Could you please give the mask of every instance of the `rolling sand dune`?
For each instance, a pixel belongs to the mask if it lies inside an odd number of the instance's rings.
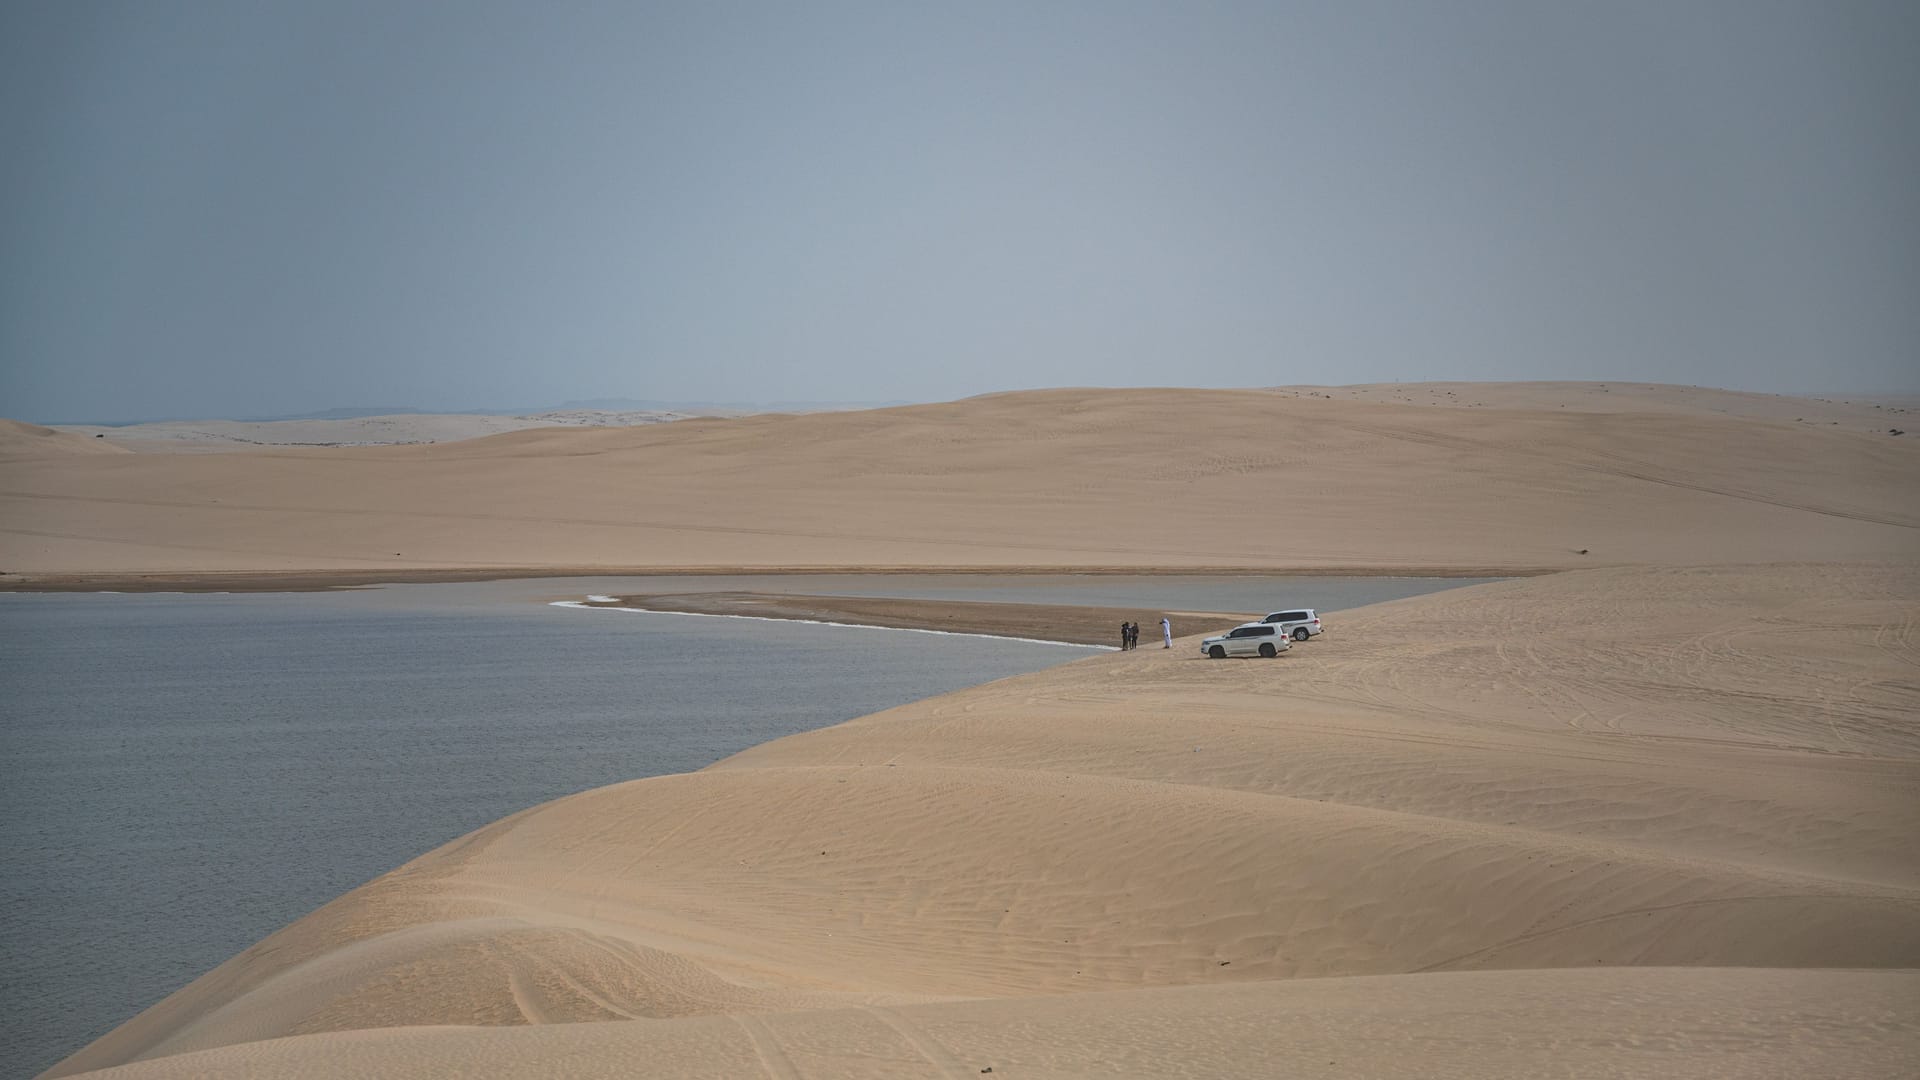
[[[1920,826],[1920,701],[1911,636],[1920,607],[1920,577],[1911,567],[1616,568],[1479,586],[1348,612],[1323,637],[1273,661],[1206,662],[1185,638],[1174,649],[1103,655],[759,746],[698,773],[620,784],[527,810],[424,856],[266,939],[64,1063],[58,1073],[143,1061],[128,1076],[443,1070],[456,1059],[481,1072],[616,1070],[643,1062],[660,1075],[866,1076],[1267,1075],[1280,1063],[1342,1075],[1902,1075],[1920,1052],[1920,868],[1910,840]],[[460,1030],[595,1021],[531,1032]]]
[[[524,811],[414,860],[260,942],[65,1061],[53,1076],[113,1067],[120,1076],[394,1075],[959,1076],[1913,1076],[1920,1061],[1920,721],[1920,453],[1915,444],[1783,399],[1680,388],[1479,387],[1468,404],[1379,400],[1417,388],[1035,392],[861,413],[752,417],[620,430],[533,429],[465,443],[375,449],[81,457],[11,427],[0,497],[0,565],[31,574],[673,566],[1516,568],[1565,570],[1343,612],[1324,636],[1271,661],[1206,662],[1193,646],[1107,654],[769,743],[695,773],[616,784]],[[1047,613],[967,611],[984,625],[1026,625]]]
[[[864,412],[701,420],[623,429],[543,428],[441,445],[99,457],[45,454],[11,458],[0,481],[0,566],[10,574],[474,568],[915,567],[1554,569],[1596,565],[1910,559],[1920,539],[1920,448],[1914,439],[1740,415],[1750,396],[1667,387],[1659,409],[1441,408],[1309,397],[1290,391],[1082,390],[1031,392]]]

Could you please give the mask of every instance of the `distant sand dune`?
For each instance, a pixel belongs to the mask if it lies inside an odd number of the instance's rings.
[[[8,419],[0,419],[0,460],[42,456],[60,457],[73,455],[90,456],[126,454],[126,449],[105,442],[49,428]]]
[[[497,1075],[577,1050],[597,1069],[645,1060],[661,1075],[889,1076],[1131,1072],[1241,1076],[1275,1061],[1343,1060],[1367,1074],[1891,1075],[1920,1051],[1910,1003],[1920,975],[1819,969],[1919,969],[1920,695],[1909,634],[1920,609],[1920,575],[1905,566],[1606,569],[1485,585],[1347,612],[1322,637],[1272,661],[1207,662],[1185,638],[1174,649],[1108,654],[767,743],[700,772],[605,787],[516,814],[375,880],[253,947],[66,1062],[66,1072],[155,1058],[127,1075],[307,1072],[350,1061],[379,1072],[424,1071],[484,1049]],[[525,1035],[449,1032],[445,1027],[601,1022]]]
[[[1286,391],[1090,390],[1031,392],[864,412],[700,420],[622,429],[544,428],[438,445],[95,458],[45,455],[13,459],[0,482],[0,568],[17,573],[500,567],[962,567],[1567,568],[1593,565],[1910,559],[1920,547],[1920,439],[1741,416],[1744,395],[1665,387],[1658,407],[1611,412],[1551,407],[1447,409],[1313,397]]]

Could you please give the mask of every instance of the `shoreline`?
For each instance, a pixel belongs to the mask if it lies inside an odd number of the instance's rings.
[[[640,566],[502,567],[364,570],[51,572],[0,573],[0,592],[312,592],[395,584],[428,584],[591,577],[963,576],[1032,576],[1463,578],[1517,578],[1546,576],[1576,569],[1600,569],[1602,563],[1588,567],[1386,566],[1291,567],[1215,566],[1170,568],[1165,566],[816,566]]]

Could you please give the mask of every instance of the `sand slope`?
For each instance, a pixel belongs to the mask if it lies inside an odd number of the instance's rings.
[[[1309,396],[1293,391],[1084,390],[1031,392],[864,412],[701,420],[623,429],[547,428],[431,446],[80,458],[48,455],[11,460],[0,482],[0,566],[11,572],[471,567],[994,567],[1559,568],[1597,565],[1911,559],[1920,548],[1920,439],[1752,416],[1744,395],[1667,387],[1657,403],[1612,412],[1559,407],[1530,389],[1515,407],[1458,409]]]
[[[1898,1075],[1920,1052],[1910,1006],[1920,976],[1864,970],[1919,968],[1920,690],[1912,641],[1920,584],[1912,567],[1825,565],[1736,568],[1618,568],[1480,586],[1348,612],[1323,637],[1273,661],[1209,662],[1180,647],[1100,656],[760,746],[698,773],[619,784],[524,811],[416,860],[266,939],[62,1064],[59,1073],[155,1059],[129,1075],[311,1072],[350,1060],[368,1071],[442,1071],[449,1059],[574,1072],[646,1060],[658,1075],[1067,1075],[1120,1068],[1155,1075],[1248,1075],[1273,1060],[1304,1067],[1340,1047],[1356,1075],[1721,1074]],[[456,1032],[444,1025],[512,1026],[601,1021],[537,1034]]]

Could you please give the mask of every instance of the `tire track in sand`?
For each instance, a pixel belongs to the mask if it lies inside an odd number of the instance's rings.
[[[775,1080],[805,1080],[802,1075],[771,1030],[757,1017],[745,1015],[735,1015],[731,1018],[746,1034],[767,1076]]]
[[[948,1080],[966,1080],[974,1073],[943,1045],[907,1020],[888,1010],[875,1006],[859,1006],[862,1010],[870,1014],[897,1034]]]

